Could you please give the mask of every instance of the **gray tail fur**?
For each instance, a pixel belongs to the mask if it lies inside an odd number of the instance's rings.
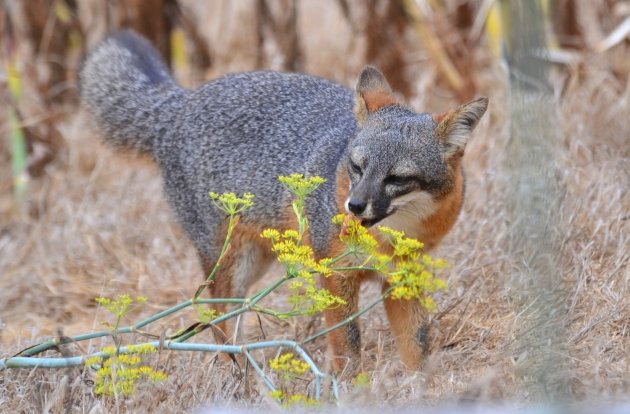
[[[154,142],[166,133],[180,107],[186,92],[175,83],[157,51],[144,39],[129,31],[121,31],[110,36],[95,49],[84,61],[79,74],[79,89],[82,103],[88,110],[103,133],[106,142],[114,146],[128,148],[151,154]]]

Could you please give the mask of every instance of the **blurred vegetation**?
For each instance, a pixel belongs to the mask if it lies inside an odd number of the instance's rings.
[[[511,42],[508,35],[510,24],[508,9],[519,3],[506,0],[323,0],[315,2],[300,0],[252,0],[200,2],[192,0],[131,0],[127,1],[71,0],[3,0],[0,9],[0,95],[8,108],[0,114],[0,128],[11,138],[2,140],[0,157],[11,160],[15,195],[24,193],[29,179],[41,176],[50,163],[57,160],[64,143],[60,127],[77,105],[76,72],[85,53],[107,33],[119,28],[130,28],[149,38],[156,46],[182,83],[190,87],[227,72],[263,68],[314,73],[349,84],[362,65],[369,63],[379,67],[390,80],[395,89],[409,99],[426,92],[418,86],[420,74],[427,77],[424,83],[448,100],[467,100],[479,94],[479,77],[488,66],[502,62]],[[621,0],[539,0],[545,20],[537,26],[543,31],[549,50],[542,59],[566,71],[565,85],[570,86],[585,70],[584,57],[616,48],[628,49],[630,28],[630,2]],[[601,60],[596,69],[609,71],[624,84],[628,78],[627,58]]]

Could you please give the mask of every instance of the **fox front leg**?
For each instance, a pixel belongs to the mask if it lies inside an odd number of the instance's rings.
[[[333,370],[347,378],[352,378],[358,372],[360,365],[361,337],[358,320],[354,320],[328,334],[329,350],[332,358]],[[324,311],[326,327],[331,327],[341,322],[358,311],[358,303],[360,280],[359,275],[348,274],[342,275],[335,274],[322,278],[322,285],[334,295],[343,299],[347,303]]]
[[[402,361],[409,370],[419,370],[423,357],[428,346],[428,331],[426,323],[426,311],[417,299],[408,300],[385,297],[384,304],[391,328],[395,337]],[[389,288],[389,284],[384,284],[383,291]]]

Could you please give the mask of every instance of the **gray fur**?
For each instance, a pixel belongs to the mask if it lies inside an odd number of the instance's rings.
[[[142,152],[151,153],[154,141],[166,134],[168,129],[180,107],[186,92],[175,84],[160,57],[146,40],[129,32],[121,32],[112,36],[100,44],[83,64],[79,76],[79,86],[82,102],[95,119],[110,144],[121,147],[130,147]]]
[[[374,90],[382,91],[387,93],[391,93],[392,91],[390,86],[385,78],[382,73],[372,66],[368,65],[362,70],[357,80],[356,92],[361,95],[369,91],[376,91]]]
[[[418,183],[427,182],[435,192],[443,191],[445,167],[435,135],[435,124],[428,114],[417,114],[396,104],[370,114],[360,131],[353,113],[354,92],[332,82],[312,76],[263,71],[229,75],[212,81],[193,91],[185,90],[176,85],[155,51],[146,41],[130,32],[122,32],[105,40],[88,57],[80,73],[80,87],[83,104],[94,117],[107,142],[119,147],[129,147],[151,154],[161,168],[166,192],[180,222],[200,252],[211,261],[216,259],[223,217],[209,202],[208,191],[220,192],[253,193],[255,206],[243,214],[242,222],[281,228],[286,226],[286,211],[291,199],[277,180],[278,176],[297,172],[324,177],[328,180],[307,202],[307,211],[311,225],[311,239],[317,252],[324,252],[336,230],[329,220],[337,213],[336,196],[336,172],[346,173],[348,148],[366,153],[364,181],[352,175],[354,186],[361,186],[360,181],[373,182],[365,192],[372,192],[393,168],[406,168],[417,172]],[[382,189],[372,195],[377,198],[386,193]]]
[[[389,213],[392,200],[412,191],[427,191],[437,196],[449,192],[453,181],[448,175],[447,165],[441,155],[435,132],[436,125],[430,114],[417,114],[399,105],[385,107],[370,115],[364,127],[350,145],[350,159],[361,171],[349,170],[352,186],[351,199],[371,205],[373,211],[365,218],[368,222],[381,220]],[[393,182],[389,185],[387,180],[405,176],[411,178],[408,183],[399,183]]]

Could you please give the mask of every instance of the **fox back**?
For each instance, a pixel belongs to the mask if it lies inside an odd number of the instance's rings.
[[[254,206],[243,214],[235,245],[241,249],[225,262],[225,282],[217,282],[213,295],[241,296],[273,258],[257,236],[266,227],[287,228],[290,223],[290,195],[276,179],[295,172],[328,180],[307,201],[306,210],[310,223],[310,241],[320,257],[333,251],[336,231],[330,219],[342,209],[359,218],[364,225],[385,224],[421,239],[430,247],[438,243],[454,223],[462,203],[464,188],[461,160],[468,137],[487,107],[487,98],[479,99],[441,115],[414,112],[399,101],[380,72],[368,66],[360,74],[354,91],[324,79],[306,75],[264,71],[227,75],[191,91],[178,87],[155,51],[145,40],[130,32],[120,32],[104,40],[86,59],[80,72],[80,90],[83,104],[109,144],[150,154],[160,166],[166,193],[179,221],[197,248],[205,271],[213,265],[220,250],[225,220],[209,203],[208,192],[248,192],[254,194]],[[349,331],[348,337],[340,342],[330,339],[334,355],[356,355],[358,336]],[[328,325],[352,310],[350,305],[345,311],[326,314]],[[403,355],[403,360],[418,358]],[[352,289],[344,294],[357,295]]]

